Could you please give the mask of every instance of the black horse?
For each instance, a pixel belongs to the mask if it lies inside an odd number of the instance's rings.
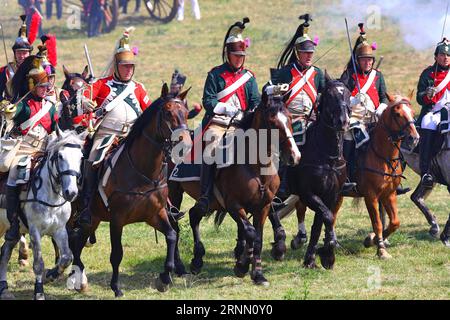
[[[316,268],[315,258],[316,250],[320,256],[322,266],[327,269],[332,269],[335,261],[334,250],[337,244],[337,240],[334,228],[337,212],[342,198],[340,194],[343,184],[346,180],[346,162],[343,156],[343,134],[349,124],[350,104],[350,92],[343,83],[337,80],[332,80],[326,73],[326,88],[320,99],[318,108],[319,110],[318,119],[307,131],[307,140],[300,150],[302,154],[302,158],[298,166],[288,168],[288,182],[291,193],[299,196],[301,202],[314,211],[315,215],[311,233],[311,239],[305,255],[304,266],[308,268]],[[325,234],[324,247],[317,249],[317,245],[323,224],[325,225]]]

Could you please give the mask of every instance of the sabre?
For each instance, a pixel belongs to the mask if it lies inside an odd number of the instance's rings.
[[[378,61],[377,65],[375,69],[378,70],[384,59],[384,56],[381,56],[379,61]]]
[[[91,78],[95,78],[94,71],[90,57],[88,49],[86,44],[84,44],[84,50],[87,61],[91,76],[93,77]]]
[[[445,16],[442,32],[441,37],[439,41],[441,41],[443,40],[446,27],[446,23],[448,14],[449,5],[449,1],[447,1],[446,13]],[[434,75],[434,80],[433,84],[435,83],[436,79],[436,75],[438,67],[438,63],[436,61],[436,65]]]
[[[323,58],[330,52],[338,46],[337,43],[336,45],[327,50],[327,51],[313,62],[313,66],[314,65]]]
[[[94,70],[92,65],[92,61],[91,61],[88,49],[87,44],[84,44],[84,50],[87,61],[91,76],[91,80],[89,81],[90,91],[90,99],[92,102],[93,94],[93,86],[92,84],[95,78]],[[89,115],[89,119],[88,130],[90,133],[90,135],[94,133],[95,131],[95,129],[93,123],[92,116],[91,118],[92,113],[92,111]]]
[[[358,90],[359,95],[361,93],[361,89],[359,81],[357,74],[357,71],[355,59],[351,43],[349,31],[348,25],[347,18],[345,18],[346,29],[348,42],[351,56],[352,63],[356,78],[356,83]]]
[[[6,45],[4,35],[3,26],[0,22],[0,28],[2,32],[2,40],[5,54],[6,60],[6,64],[10,63],[9,62],[8,56],[7,53]]]

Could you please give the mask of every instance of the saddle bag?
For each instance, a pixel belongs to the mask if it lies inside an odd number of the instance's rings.
[[[0,172],[4,172],[4,173],[8,172],[15,157],[20,147],[22,140],[23,139],[17,138],[18,139],[8,138],[3,138],[1,139],[0,140]]]

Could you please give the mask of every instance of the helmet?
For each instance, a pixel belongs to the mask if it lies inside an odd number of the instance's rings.
[[[22,20],[22,24],[19,30],[18,35],[12,48],[13,51],[19,50],[24,51],[30,51],[30,53],[33,49],[27,37],[27,26],[25,20],[26,22],[26,15],[21,15],[20,18]]]
[[[249,18],[245,17],[241,22],[239,21],[233,24],[228,30],[225,37],[224,42],[222,54],[223,62],[227,61],[228,57],[227,56],[229,53],[237,55],[246,56],[246,50],[247,46],[246,41],[242,38],[242,33],[245,28],[245,24],[250,22]]]

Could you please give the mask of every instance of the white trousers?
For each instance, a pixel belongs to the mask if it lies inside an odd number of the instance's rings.
[[[201,18],[200,8],[199,5],[198,0],[191,0],[192,12],[195,18],[195,19],[200,20]],[[178,9],[177,18],[178,21],[182,21],[184,18],[184,0],[177,0],[179,1],[179,5]]]
[[[438,125],[440,124],[441,120],[441,112],[439,111],[435,113],[431,112],[428,112],[423,118],[421,124],[421,128],[436,131],[438,130]]]

